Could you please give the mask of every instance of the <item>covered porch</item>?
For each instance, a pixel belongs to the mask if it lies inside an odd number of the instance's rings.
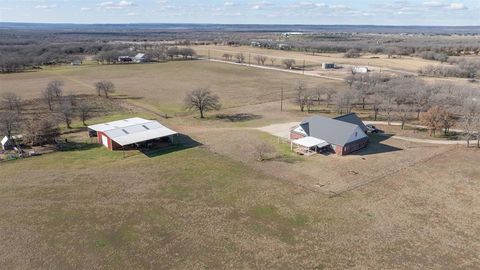
[[[316,154],[322,149],[326,147],[330,146],[330,144],[323,140],[313,137],[309,136],[294,140],[291,141],[291,151],[292,151],[300,155],[309,156]]]

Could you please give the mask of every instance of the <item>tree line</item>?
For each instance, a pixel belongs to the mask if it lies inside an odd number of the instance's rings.
[[[27,101],[23,100],[17,94],[10,92],[5,93],[1,96],[0,101],[1,108],[0,115],[0,129],[1,135],[9,137],[19,134],[23,135],[22,142],[33,146],[54,143],[60,134],[59,124],[63,122],[68,129],[72,129],[72,123],[74,119],[79,119],[86,127],[86,121],[91,118],[95,110],[95,106],[92,101],[87,98],[80,98],[72,94],[65,94],[64,85],[63,81],[55,80],[49,82],[41,92],[38,102],[42,103],[48,113],[36,113],[31,115],[26,108]],[[103,96],[108,99],[110,94],[115,92],[115,85],[109,81],[103,80],[94,83],[95,90],[98,96]]]

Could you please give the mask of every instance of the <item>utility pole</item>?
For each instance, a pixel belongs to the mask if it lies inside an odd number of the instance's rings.
[[[282,86],[281,91],[281,109],[280,107],[281,111],[282,113],[283,111],[283,101],[284,91]]]
[[[249,67],[251,64],[250,60],[251,58],[251,54],[249,52],[249,58],[248,63]]]
[[[305,72],[305,60],[303,60],[303,66],[302,73],[304,76]]]
[[[208,51],[208,60],[210,60],[210,48]]]

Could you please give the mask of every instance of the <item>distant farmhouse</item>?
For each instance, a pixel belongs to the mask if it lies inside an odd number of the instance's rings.
[[[119,56],[117,60],[120,63],[132,63],[134,61],[133,57],[127,56]]]
[[[290,132],[290,136],[292,148],[296,146],[299,153],[304,154],[308,154],[319,151],[332,151],[339,155],[345,155],[366,147],[369,139],[366,134],[367,128],[361,120],[356,114],[352,113],[334,118],[330,118],[321,116],[313,116],[305,119],[295,128]]]
[[[169,144],[174,143],[174,138],[178,133],[162,125],[159,122],[136,117],[137,118],[132,118],[105,123],[88,126],[89,136],[92,137],[97,137],[98,143],[103,145],[110,150],[119,150],[133,148],[148,148],[156,145]]]
[[[73,66],[78,66],[82,64],[82,61],[80,59],[76,59],[72,61],[71,64]]]
[[[144,53],[138,53],[134,58],[133,56],[133,61],[137,63],[142,63],[146,62],[146,58]]]
[[[281,43],[277,45],[277,48],[281,50],[291,50],[292,48],[292,46],[288,44],[282,43]]]

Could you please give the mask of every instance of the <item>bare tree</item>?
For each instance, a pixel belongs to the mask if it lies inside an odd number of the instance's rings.
[[[98,82],[97,82],[94,84],[99,97],[102,93],[104,94],[107,99],[109,95],[109,94],[115,92],[115,85],[110,81],[106,80],[102,80]]]
[[[243,63],[245,59],[245,57],[243,53],[239,53],[235,55],[235,57],[237,61],[237,63]]]
[[[224,53],[226,54],[222,54],[224,55],[222,56],[226,61],[230,61],[233,57],[233,55],[228,53]]]
[[[335,104],[339,113],[349,113],[352,111],[354,98],[355,96],[354,91],[353,93],[351,89],[343,91],[337,93],[335,100]]]
[[[272,66],[274,66],[275,63],[277,59],[272,57],[271,56],[270,61]]]
[[[93,107],[86,101],[82,101],[78,106],[77,108],[78,114],[84,126],[86,126],[86,122],[90,117],[91,111],[92,113]]]
[[[299,105],[301,112],[304,112],[304,110],[307,104],[308,95],[307,90],[307,86],[305,82],[306,81],[301,80],[299,81],[297,81],[295,86],[296,96],[296,103]]]
[[[9,138],[12,136],[13,132],[17,131],[19,127],[19,116],[16,112],[12,111],[6,111],[4,112],[0,112],[0,132],[5,135]]]
[[[218,96],[211,93],[211,91],[207,88],[199,88],[187,93],[187,94],[184,100],[184,104],[186,109],[192,111],[197,111],[200,113],[200,117],[204,119],[204,112],[215,110],[219,110],[221,106]]]
[[[265,65],[265,61],[267,60],[267,57],[262,55],[256,55],[255,57],[254,55],[254,60],[256,61],[258,65]]]
[[[3,108],[6,110],[14,111],[14,110],[18,113],[16,114],[20,114],[21,110],[21,106],[22,102],[21,98],[14,93],[9,92],[2,94],[2,99],[1,103]]]
[[[255,150],[254,155],[255,153],[255,159],[260,162],[263,161],[273,158],[277,155],[277,152],[275,148],[271,145],[264,142],[261,142],[255,146]]]
[[[282,62],[286,69],[292,69],[294,67],[295,63],[296,63],[294,59],[284,59]]]
[[[473,139],[477,131],[477,140],[478,138],[478,133],[480,133],[479,125],[480,119],[480,104],[479,100],[475,97],[470,96],[465,98],[463,102],[462,109],[462,118],[461,125],[464,131],[464,136],[467,141],[467,147],[471,146],[470,145],[470,140]],[[476,144],[479,144],[478,139]]]
[[[71,129],[71,126],[72,120],[75,114],[74,108],[70,102],[64,100],[60,105],[59,113],[62,119],[65,123],[68,129]]]
[[[391,123],[392,117],[392,113],[394,110],[394,104],[391,98],[386,98],[388,99],[384,99],[382,103],[380,105],[381,110],[385,112],[387,117],[388,125],[392,124]]]
[[[336,95],[337,91],[333,88],[327,88],[324,93],[326,98],[325,99],[327,107],[328,109],[328,107],[332,101],[334,96]]]
[[[47,90],[50,91],[53,96],[58,99],[62,96],[64,83],[63,81],[55,80],[50,82],[49,82],[47,86]]]
[[[57,140],[55,139],[60,135],[60,131],[55,121],[50,117],[37,116],[25,121],[25,136],[24,138],[26,142],[35,145],[43,145],[49,143],[53,143]]]
[[[402,105],[398,105],[396,112],[397,117],[401,122],[401,128],[403,131],[406,121],[409,119],[411,111],[412,111],[412,107],[406,104],[400,104]]]
[[[50,90],[52,89],[47,88],[43,90],[41,94],[42,95],[42,99],[47,105],[50,111],[54,110],[53,109],[53,105],[54,99],[55,98],[54,93]]]

